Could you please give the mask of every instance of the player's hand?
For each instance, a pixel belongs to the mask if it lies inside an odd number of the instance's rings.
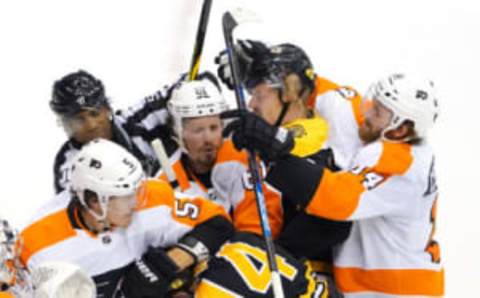
[[[143,255],[141,259],[135,261],[127,267],[123,280],[122,287],[122,292],[126,298],[137,298],[164,297],[168,292],[182,287],[187,281],[183,280],[183,274],[180,273],[178,267],[170,258],[162,248],[149,248],[147,252]]]
[[[229,124],[224,130],[224,136],[232,135],[232,140],[236,149],[240,150],[245,148],[258,152],[262,160],[267,161],[273,161],[290,153],[294,146],[294,139],[291,133],[286,128],[272,126],[259,116],[251,112],[240,110],[232,110],[221,113],[221,119],[234,118],[235,120]]]
[[[240,40],[234,46],[236,55],[238,60],[239,74],[239,79],[243,82],[245,78],[246,73],[248,73],[255,59],[264,53],[269,51],[267,46],[263,42],[250,40]],[[218,76],[221,80],[228,88],[232,90],[234,89],[232,72],[230,68],[228,55],[227,50],[223,50],[216,56],[214,61],[218,65],[217,72]]]

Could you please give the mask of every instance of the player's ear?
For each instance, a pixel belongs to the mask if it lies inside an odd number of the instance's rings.
[[[287,75],[284,81],[285,91],[284,100],[287,102],[294,102],[299,100],[303,100],[305,96],[306,93],[308,97],[308,92],[305,92],[307,88],[303,88],[303,84],[300,78],[297,74],[293,73]]]
[[[404,123],[397,128],[386,132],[386,137],[393,140],[401,140],[413,135],[414,136],[414,127],[412,122],[410,121],[405,121]]]

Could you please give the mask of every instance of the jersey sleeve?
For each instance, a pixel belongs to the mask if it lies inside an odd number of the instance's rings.
[[[225,241],[230,237],[233,229],[228,215],[222,207],[204,198],[188,196],[182,193],[174,192],[172,188],[165,182],[157,180],[150,180],[146,186],[146,201],[141,208],[146,212],[152,212],[156,220],[165,222],[158,228],[162,230],[153,231],[150,235],[152,245],[165,247],[175,244],[179,239],[188,234],[193,236],[204,244],[211,251],[215,251]],[[151,216],[148,221],[155,220]]]
[[[415,191],[411,186],[411,182],[403,176],[410,168],[412,164],[411,145],[377,142],[362,149],[354,162],[355,166],[349,171],[335,173],[325,170],[320,183],[306,209],[307,213],[337,220],[353,220],[378,216],[382,215],[403,213],[412,204],[411,199]]]
[[[304,160],[293,157],[287,158],[277,163],[269,172],[267,180],[284,194],[284,198],[292,198],[292,202],[305,210],[308,214],[334,220],[352,220],[371,217],[386,214],[394,214],[402,212],[411,205],[409,192],[416,191],[407,185],[412,185],[404,175],[411,167],[413,160],[411,152],[411,145],[381,142],[377,142],[362,149],[357,156],[354,162],[355,166],[348,171],[333,172],[321,165],[316,165]],[[302,177],[301,181],[294,177]]]
[[[240,152],[234,149],[233,145],[229,139],[222,148],[212,173],[212,182],[219,196],[224,200],[230,202],[232,208],[231,212],[234,226],[236,231],[246,231],[261,235],[262,231],[260,221],[252,179],[248,167],[248,156],[244,151]],[[281,203],[281,194],[266,183],[262,183],[262,186],[268,218],[273,237],[276,238],[279,234],[282,228],[283,222],[283,215]],[[262,178],[266,171],[260,162],[260,169]]]
[[[307,101],[308,108],[309,107],[314,107],[317,96],[318,96],[327,92],[331,90],[336,90],[339,86],[335,83],[325,78],[318,76],[317,76],[315,84],[315,88],[310,96]]]
[[[340,168],[345,169],[349,167],[352,160],[356,153],[362,145],[361,141],[358,134],[358,128],[363,122],[362,112],[360,112],[361,96],[353,89],[346,87],[340,87],[337,89],[329,91],[317,97],[315,104],[315,111],[328,122],[328,138],[325,147],[331,148],[334,151],[336,163]]]

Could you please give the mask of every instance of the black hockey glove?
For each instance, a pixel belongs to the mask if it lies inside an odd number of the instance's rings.
[[[189,275],[178,272],[179,268],[170,258],[163,249],[150,247],[141,259],[135,261],[127,267],[123,280],[122,287],[122,292],[126,298],[142,298],[165,297],[169,291],[176,290],[189,282]]]
[[[267,161],[273,161],[290,153],[294,146],[294,139],[292,135],[287,129],[280,127],[272,126],[259,116],[251,112],[239,110],[232,110],[221,113],[221,118],[237,118],[224,129],[224,136],[232,135],[232,140],[236,149],[240,150],[244,148],[258,152],[262,160]]]
[[[245,74],[248,73],[251,67],[254,60],[258,57],[269,51],[268,47],[262,42],[250,40],[246,40],[238,40],[234,47],[235,47],[235,53],[237,57],[238,61],[239,73],[239,79],[243,82],[245,78]],[[227,50],[223,50],[216,56],[214,62],[218,65],[217,72],[218,76],[221,80],[228,88],[232,90],[234,89],[232,72],[231,72]]]

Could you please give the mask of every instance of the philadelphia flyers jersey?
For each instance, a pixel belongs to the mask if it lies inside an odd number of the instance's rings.
[[[179,189],[183,192],[191,195],[204,197],[220,205],[231,215],[235,230],[240,231],[245,231],[260,234],[262,233],[257,209],[255,196],[248,168],[248,157],[246,152],[236,150],[231,140],[225,140],[218,151],[216,160],[211,172],[202,176],[194,174],[189,165],[188,157],[180,150],[173,154],[170,160],[179,185]],[[283,225],[283,212],[281,202],[281,195],[274,189],[264,183],[263,188],[268,215],[273,236],[277,237]],[[166,181],[167,179],[163,171],[160,171],[157,176]]]
[[[22,262],[32,269],[47,261],[62,261],[77,265],[93,278],[96,284],[98,297],[116,297],[117,286],[123,275],[125,268],[134,260],[141,257],[147,250],[149,246],[158,247],[168,247],[174,244],[187,233],[195,232],[195,227],[201,224],[211,225],[211,229],[201,229],[205,231],[210,230],[207,235],[201,235],[204,239],[221,238],[214,241],[205,241],[212,243],[223,243],[231,234],[223,232],[231,229],[231,225],[228,220],[228,216],[221,207],[201,198],[177,198],[170,186],[164,182],[156,180],[148,180],[143,185],[142,198],[138,197],[139,203],[130,225],[125,229],[115,228],[96,234],[87,229],[79,214],[79,210],[75,202],[68,198],[71,194],[67,192],[61,192],[62,198],[58,197],[39,210],[31,222],[21,233],[24,245],[21,256]],[[219,248],[208,247],[208,243],[204,243],[212,252]]]
[[[346,241],[334,250],[334,275],[338,287],[346,297],[442,296],[444,292],[444,272],[440,257],[440,246],[434,238],[438,190],[435,173],[435,160],[432,148],[425,142],[418,144],[395,143],[386,141],[377,141],[368,145],[363,145],[358,134],[358,129],[363,120],[359,109],[361,97],[350,89],[340,88],[317,97],[315,105],[317,110],[329,123],[329,138],[326,144],[333,149],[336,159],[344,170],[337,172],[319,168],[300,160],[285,160],[283,164],[291,163],[277,175],[289,178],[304,176],[303,185],[284,184],[285,187],[294,187],[289,192],[294,193],[295,204],[303,205],[307,214],[334,220],[345,220],[353,222],[352,230]],[[267,180],[283,192],[288,191],[274,179],[276,170],[272,170]],[[282,164],[278,163],[276,169],[280,171]]]

